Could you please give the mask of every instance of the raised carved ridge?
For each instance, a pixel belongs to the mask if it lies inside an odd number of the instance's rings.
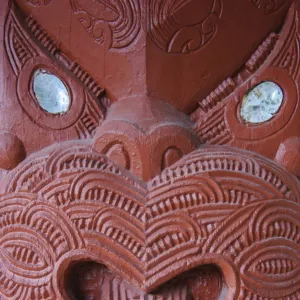
[[[230,83],[227,94],[221,93],[223,85],[198,104],[200,105],[190,116],[194,123],[194,128],[198,137],[203,143],[216,144],[228,144],[242,148],[253,149],[254,145],[256,151],[273,159],[275,155],[271,154],[267,151],[268,146],[262,140],[269,136],[276,145],[276,141],[275,135],[284,132],[288,136],[280,138],[286,139],[290,134],[285,130],[296,125],[296,120],[295,113],[297,108],[297,104],[299,85],[299,67],[300,59],[299,36],[299,9],[295,2],[291,7],[281,30],[278,34],[271,33],[269,36],[246,63],[243,69],[235,76],[230,78]],[[241,116],[240,111],[243,98],[251,89],[264,81],[272,81],[279,85],[284,93],[285,101],[283,105],[273,118],[256,126],[245,121]],[[296,175],[295,171],[290,170]],[[277,148],[278,144],[273,147]]]
[[[209,95],[199,102],[199,106],[198,110],[200,110],[205,113],[209,112],[227,97],[235,91],[237,87],[249,77],[249,74],[244,74],[247,70],[251,74],[255,72],[266,60],[271,53],[275,46],[278,39],[278,35],[272,32],[262,43],[257,49],[251,56],[245,64],[241,71],[234,77],[230,77],[225,80],[213,91]],[[191,115],[193,120],[195,120],[197,114],[197,110]]]
[[[199,102],[199,108],[206,113],[213,108],[220,102],[235,90],[236,85],[233,79],[231,78],[227,78],[227,79],[223,81],[220,85],[205,98]]]
[[[211,3],[210,10],[205,17],[196,21],[196,20],[191,21],[191,24],[185,24],[181,23],[180,15],[180,11],[185,9],[189,5],[191,1],[178,1],[166,0],[164,1],[156,0],[147,2],[147,10],[149,13],[148,26],[149,36],[153,42],[160,48],[165,51],[171,53],[189,54],[199,50],[208,43],[215,35],[217,31],[218,22],[222,12],[222,0],[207,0]],[[192,5],[189,9],[193,9],[193,3]]]
[[[62,53],[60,51],[57,47],[55,43],[49,36],[46,32],[37,22],[33,17],[30,16],[26,18],[26,23],[30,32],[37,40],[43,48],[47,50],[50,54],[54,56],[60,64],[61,64],[74,75],[78,78],[78,79],[91,93],[93,95],[97,98],[101,97],[104,91],[88,73],[84,70],[75,62],[68,58]]]
[[[30,116],[31,120],[48,129],[64,129],[74,126],[74,133],[78,133],[78,138],[91,138],[99,124],[104,118],[105,112],[110,103],[109,99],[104,95],[104,90],[96,83],[94,79],[83,70],[79,65],[68,58],[60,51],[55,43],[37,22],[30,16],[26,18],[14,3],[10,9],[7,16],[5,26],[5,48],[10,63],[17,77],[17,90],[20,103],[25,111]],[[55,121],[47,115],[37,106],[32,106],[33,99],[30,86],[31,84],[32,72],[42,64],[49,71],[62,78],[71,91],[70,95],[72,103],[70,111],[60,120]],[[53,68],[53,62],[57,64],[57,68]],[[82,89],[87,89],[87,93]],[[72,73],[75,78],[72,78]]]
[[[266,15],[272,14],[275,13],[283,7],[286,3],[286,1],[284,0],[250,0],[255,7],[259,9],[262,9]]]
[[[88,89],[90,92],[98,98],[100,98],[101,95],[102,97],[103,90],[102,88],[98,86],[98,85],[90,75],[80,67],[77,63],[73,63],[73,65],[70,70]]]
[[[260,67],[270,54],[274,48],[278,38],[278,35],[272,32],[257,49],[252,55],[248,61],[246,62],[245,67],[249,72],[253,72],[257,70]]]
[[[30,16],[26,18],[26,23],[30,32],[32,33],[33,37],[37,39],[42,46],[51,54],[54,56],[57,54],[58,54],[59,51],[55,43],[49,36],[45,31],[45,30],[41,28],[41,27],[32,16]]]
[[[239,281],[229,288],[227,296],[231,299],[238,299],[238,295],[253,295],[270,299],[276,296],[291,299],[296,295],[300,278],[296,276],[300,266],[298,254],[300,225],[297,217],[300,212],[300,186],[298,181],[287,172],[261,156],[225,147],[203,147],[187,156],[146,184],[134,178],[130,173],[119,168],[104,156],[94,153],[86,142],[79,143],[69,142],[57,147],[52,147],[30,157],[8,176],[5,195],[0,198],[0,220],[2,236],[0,240],[0,253],[2,260],[0,267],[0,292],[5,298],[27,299],[36,295],[49,299],[60,299],[64,293],[64,288],[59,284],[64,273],[64,259],[72,259],[72,253],[78,253],[74,260],[81,258],[96,260],[101,252],[101,261],[123,278],[148,291],[178,274],[191,268],[187,262],[192,260],[198,265],[205,263],[207,257],[222,268],[224,262],[229,261]],[[36,173],[42,174],[38,181],[29,179]],[[8,275],[18,270],[20,280]],[[34,287],[28,286],[27,277],[34,281]],[[7,226],[14,228],[14,232],[6,231]],[[32,275],[24,275],[29,267]],[[270,291],[270,286],[276,288],[276,292]],[[54,273],[54,269],[61,270]]]
[[[141,13],[140,2],[136,0],[124,0],[122,1],[118,0],[113,2],[103,1],[98,1],[93,4],[94,11],[90,8],[88,4],[83,1],[71,0],[71,4],[74,15],[77,16],[82,26],[95,41],[100,44],[106,43],[108,44],[108,48],[121,49],[125,48],[131,45],[137,38],[141,28]],[[102,10],[102,14],[98,12]]]
[[[206,144],[216,144],[220,145],[229,143],[232,139],[232,135],[226,123],[226,120],[224,114],[224,110],[225,109],[221,108],[220,109],[216,111],[214,115],[210,118],[203,124],[201,124],[195,123],[194,129],[201,143]]]
[[[299,69],[300,58],[299,39],[299,11],[294,9],[290,12],[291,16],[287,22],[287,23],[291,23],[289,27],[283,28],[283,32],[286,36],[284,41],[282,41],[282,49],[278,53],[274,59],[273,64],[274,66],[278,66],[280,68],[287,69],[289,74],[291,75],[294,80],[296,80]]]
[[[9,60],[16,75],[18,75],[20,71],[26,63],[26,62],[37,54],[34,48],[22,33],[22,30],[18,21],[14,14],[10,13],[7,18],[5,25],[5,41],[4,45],[6,49],[6,52],[9,58]]]
[[[100,121],[104,119],[104,115],[103,112],[99,106],[94,100],[88,93],[85,94],[86,102],[85,109],[75,126],[77,132],[80,139],[88,138],[92,138],[94,136],[96,129],[99,125]]]

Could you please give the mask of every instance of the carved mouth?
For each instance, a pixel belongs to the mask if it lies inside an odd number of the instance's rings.
[[[255,294],[264,297],[296,295],[299,284],[299,219],[300,184],[297,179],[271,161],[256,154],[227,147],[204,146],[188,155],[148,182],[142,182],[127,171],[120,168],[105,156],[95,153],[86,142],[68,142],[57,146],[53,146],[29,157],[14,170],[3,183],[3,195],[1,199],[1,276],[11,285],[1,285],[1,293],[8,297],[13,293],[39,293],[45,298],[66,297],[63,279],[68,269],[74,262],[93,261],[104,264],[115,273],[146,292],[151,291],[185,271],[206,264],[216,264],[224,275],[228,300],[241,295]],[[277,268],[270,267],[274,262]],[[11,277],[11,273],[18,275]]]
[[[218,299],[220,295],[223,286],[222,275],[217,267],[211,266],[198,267],[171,280],[150,294],[146,294],[124,280],[120,277],[115,275],[103,265],[91,262],[85,262],[77,264],[70,269],[69,276],[67,276],[66,289],[68,294],[71,299],[89,299],[89,297],[94,297],[94,299],[150,299],[157,300],[161,299],[186,300],[200,299],[207,300]]]

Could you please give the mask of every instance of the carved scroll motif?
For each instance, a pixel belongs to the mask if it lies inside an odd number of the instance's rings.
[[[62,279],[69,264],[87,259],[104,264],[112,271],[139,288],[149,292],[179,274],[202,264],[213,263],[226,270],[224,280],[228,283],[226,299],[240,299],[256,297],[294,299],[299,298],[299,240],[300,186],[298,181],[286,171],[260,156],[231,148],[221,147],[204,147],[190,154],[147,183],[137,180],[128,172],[121,169],[104,156],[94,153],[86,143],[68,142],[57,147],[52,147],[30,157],[9,175],[0,204],[1,237],[0,242],[0,292],[4,299],[56,299],[67,298]]]
[[[264,13],[268,15],[276,12],[282,8],[286,3],[288,1],[284,0],[251,0],[254,6],[260,9],[263,9]]]
[[[149,18],[148,23],[150,39],[160,48],[165,51],[172,53],[183,53],[188,54],[198,50],[210,41],[216,33],[217,29],[217,24],[222,12],[222,0],[209,0],[207,5],[195,16],[195,11],[197,11],[197,1],[192,1],[178,0],[174,1],[168,0],[155,0],[153,1],[148,1]],[[193,20],[184,17],[189,14],[193,16]]]
[[[200,6],[198,2],[194,0],[157,0],[141,2],[140,0],[113,1],[97,0],[99,1],[70,0],[73,13],[77,18],[83,27],[96,43],[107,45],[107,49],[122,49],[131,45],[137,38],[142,28],[142,11],[145,10],[145,16],[147,23],[147,29],[150,39],[162,50],[170,53],[183,54],[187,54],[192,53],[200,49],[208,43],[216,34],[218,27],[218,23],[221,17],[223,6],[222,0],[208,0]],[[288,1],[282,0],[250,0],[253,5],[259,9],[262,9],[266,15],[272,14],[283,8]],[[27,0],[30,4],[37,5],[49,4],[52,0]]]
[[[120,49],[129,46],[137,37],[141,27],[141,10],[139,0],[129,0],[123,1],[119,0],[115,1],[93,1],[71,0],[71,3],[74,14],[79,20],[83,27],[97,43],[103,44],[104,42],[108,44],[110,48]]]
[[[147,17],[148,23],[149,36],[154,43],[163,50],[172,53],[190,53],[199,49],[210,41],[210,39],[216,34],[218,20],[221,14],[222,8],[221,0],[214,0],[205,6],[205,13],[201,12],[189,22],[182,17],[184,14],[180,11],[190,12],[198,9],[196,1],[182,1],[157,0],[146,2],[145,9],[150,13]],[[110,3],[103,1],[94,2],[90,1],[75,0],[71,0],[73,11],[80,21],[82,25],[94,40],[101,44],[107,42],[110,48],[120,49],[130,45],[137,37],[141,27],[141,8],[142,4],[137,0],[115,1]]]

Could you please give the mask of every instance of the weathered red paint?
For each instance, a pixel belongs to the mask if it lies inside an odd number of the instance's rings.
[[[212,0],[206,1],[155,0],[151,1],[129,0],[102,1],[82,0],[5,0],[0,3],[1,44],[0,51],[1,92],[0,113],[0,299],[7,299],[226,299],[300,299],[300,259],[299,255],[300,183],[295,176],[300,176],[299,144],[299,0]],[[247,123],[238,115],[242,100],[247,91],[263,81],[275,81],[282,89],[285,96],[281,108],[271,120],[257,125]],[[32,89],[32,76],[37,68],[46,69],[64,82],[72,98],[68,113],[52,116],[39,106]]]

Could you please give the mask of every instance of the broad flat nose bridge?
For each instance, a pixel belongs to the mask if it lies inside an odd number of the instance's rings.
[[[184,155],[189,153],[196,149],[199,143],[192,130],[192,125],[187,115],[178,111],[170,105],[164,102],[151,99],[146,96],[135,96],[116,102],[109,108],[106,119],[97,129],[93,142],[93,149],[99,152],[105,154],[124,168],[128,169],[135,175],[144,180],[149,180],[161,172],[165,168],[173,164]]]

